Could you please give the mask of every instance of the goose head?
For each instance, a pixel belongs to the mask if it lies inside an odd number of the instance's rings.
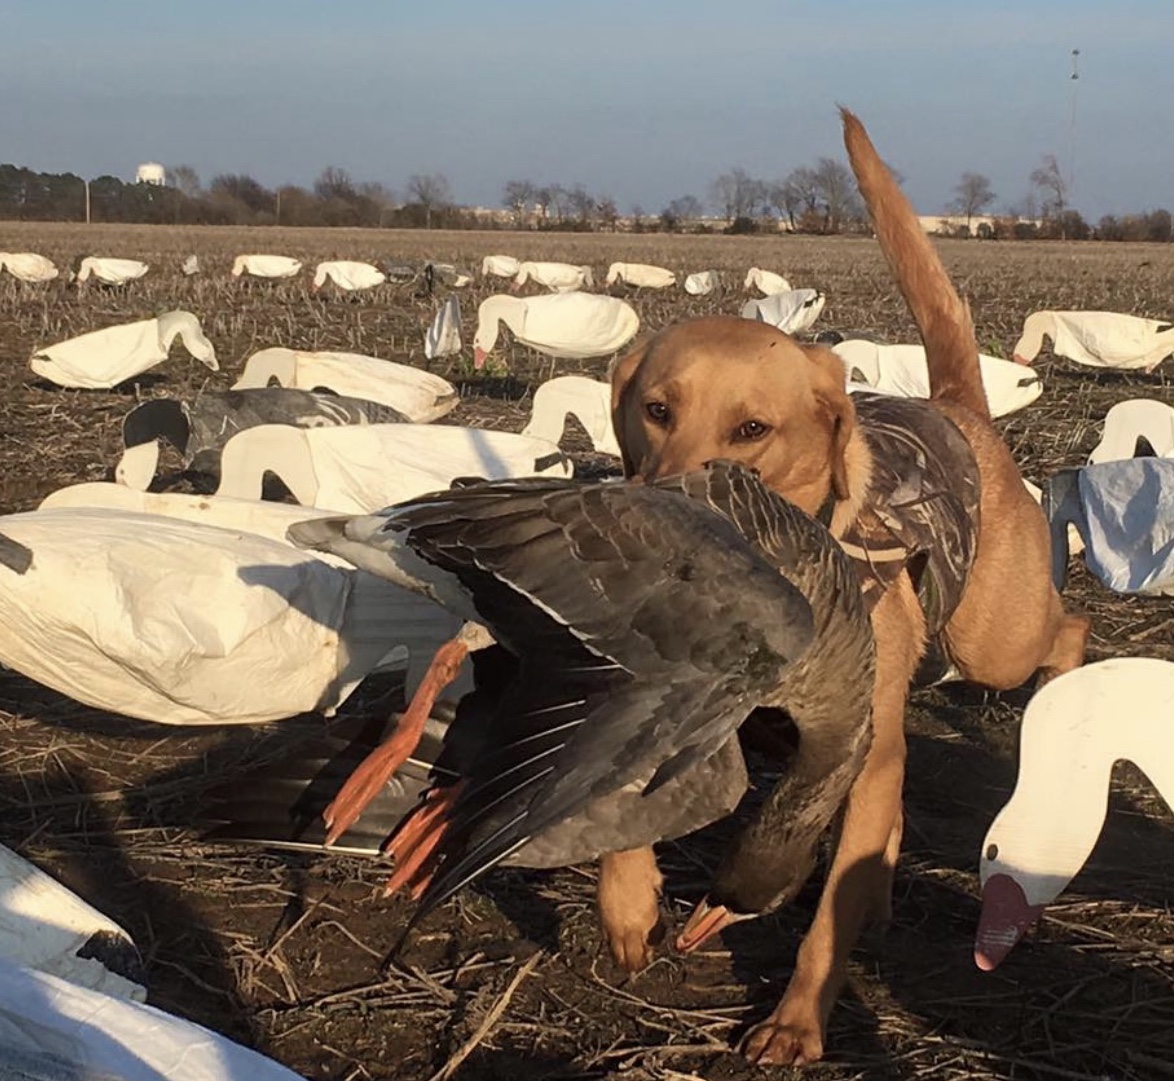
[[[700,902],[676,940],[677,950],[689,953],[727,926],[771,912],[794,899],[811,874],[820,838],[842,804],[862,765],[871,741],[870,687],[872,674],[871,659],[860,681],[863,692],[851,696],[855,701],[850,709],[840,711],[835,730],[815,734],[796,717],[800,732],[800,748],[786,776],[771,793],[756,818],[739,834],[715,873],[710,891]]]
[[[716,874],[709,891],[698,904],[675,942],[679,952],[691,952],[729,926],[771,912],[792,900],[810,876],[815,863],[816,845],[824,824],[813,830],[801,830],[789,837],[781,836],[783,822],[772,822],[764,830],[761,819],[742,832]]]

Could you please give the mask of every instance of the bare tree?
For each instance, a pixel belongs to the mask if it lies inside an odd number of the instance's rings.
[[[603,196],[599,201],[597,210],[601,225],[605,231],[615,232],[620,215],[614,199],[610,196]]]
[[[502,205],[514,213],[517,224],[521,224],[528,206],[536,201],[537,191],[535,184],[528,180],[522,179],[508,180],[503,189]]]
[[[974,216],[980,214],[996,200],[996,195],[987,176],[972,172],[964,172],[955,188],[956,197],[950,206],[954,211],[966,217],[967,233],[971,233],[971,221]]]
[[[739,218],[753,217],[759,206],[766,202],[766,185],[761,181],[750,177],[743,168],[737,167],[726,173],[722,174],[713,181],[710,191],[713,202],[722,210],[727,221],[732,222]]]
[[[553,210],[556,220],[561,223],[566,218],[569,202],[569,193],[560,183],[554,183],[543,186],[542,190],[545,195],[545,203],[549,210]]]
[[[582,184],[575,184],[567,193],[567,200],[570,210],[582,224],[588,224],[596,213],[597,205],[594,198],[585,188]]]
[[[442,173],[414,174],[408,179],[407,192],[410,200],[423,207],[425,214],[425,227],[431,229],[433,212],[452,204],[450,183]]]
[[[347,202],[353,201],[358,193],[353,179],[346,170],[335,166],[327,166],[312,186],[315,194],[322,200],[337,199]]]
[[[171,179],[173,187],[189,198],[198,198],[202,193],[200,178],[194,167],[184,164],[168,167],[167,174]]]
[[[699,199],[692,195],[685,195],[672,200],[662,211],[660,216],[664,227],[670,232],[675,231],[689,221],[695,221],[703,216],[704,209]]]
[[[380,182],[364,182],[358,186],[358,193],[361,199],[365,200],[375,211],[375,222],[380,228],[384,227],[387,216],[397,207],[397,198],[393,190]]]
[[[1035,190],[1039,191],[1044,218],[1060,217],[1066,208],[1068,187],[1058,163],[1055,155],[1045,155],[1041,165],[1030,174],[1030,182]]]
[[[845,164],[835,159],[822,157],[817,162],[813,172],[820,200],[824,210],[825,232],[839,232],[845,222],[863,217],[863,208],[852,172]]]

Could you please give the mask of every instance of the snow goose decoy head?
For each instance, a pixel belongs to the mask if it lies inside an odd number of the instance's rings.
[[[1174,771],[1169,720],[1174,703],[1174,663],[1154,658],[1124,657],[1098,662],[1067,672],[1045,685],[1029,702],[1022,721],[1018,776],[1013,794],[994,819],[982,843],[980,866],[982,905],[974,952],[976,964],[986,972],[996,967],[1082,868],[1099,839],[1107,812],[1113,763],[1127,759],[1143,771],[1168,805],[1174,807]]]

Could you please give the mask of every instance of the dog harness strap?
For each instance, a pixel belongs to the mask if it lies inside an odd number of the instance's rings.
[[[856,566],[869,610],[904,569],[910,572],[931,638],[940,633],[960,602],[974,557],[979,513],[979,480],[977,464],[969,444],[956,425],[924,401],[858,393],[855,397],[858,419],[874,459],[869,493],[861,513],[839,541]]]

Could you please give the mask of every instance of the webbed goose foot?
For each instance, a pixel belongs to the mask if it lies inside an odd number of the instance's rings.
[[[402,888],[407,887],[413,900],[418,900],[430,882],[434,871],[433,856],[449,824],[449,815],[465,782],[461,781],[451,785],[429,789],[422,804],[407,817],[393,836],[383,847],[384,853],[394,856],[396,867],[384,888],[384,895],[389,896]]]
[[[597,900],[602,928],[613,957],[620,966],[630,973],[640,972],[652,962],[655,948],[664,938],[664,927],[659,904],[664,879],[657,867],[652,847],[604,854],[600,860]]]
[[[325,843],[328,847],[345,834],[393,775],[415,752],[436,699],[455,678],[470,650],[479,647],[477,634],[485,635],[484,629],[474,624],[466,624],[458,635],[438,649],[413,698],[393,733],[358,765],[322,814],[328,828]]]

